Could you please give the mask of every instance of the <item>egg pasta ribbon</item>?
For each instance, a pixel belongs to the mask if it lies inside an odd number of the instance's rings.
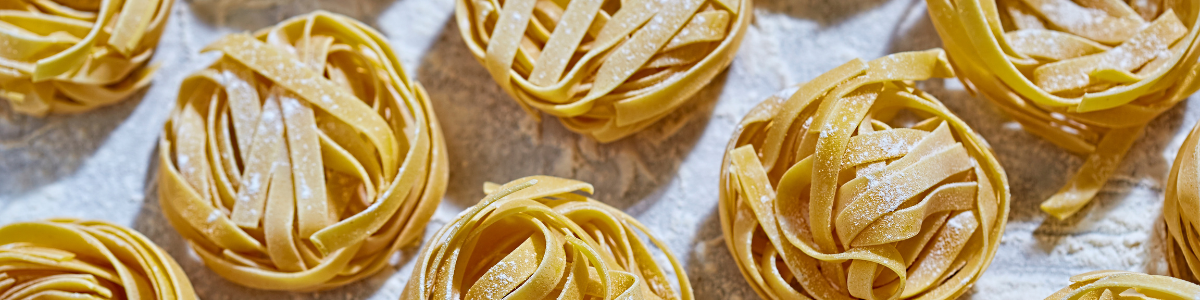
[[[558,118],[569,129],[604,142],[620,139],[646,128],[680,106],[732,62],[751,18],[752,0],[682,0],[673,2],[657,0],[458,0],[456,4],[456,17],[461,34],[474,55],[486,68],[496,82],[529,113],[536,118],[543,112]]]
[[[68,219],[51,219],[53,220],[14,223],[0,227],[0,300],[39,299],[134,299],[154,300],[198,299],[185,273],[171,256],[145,236],[131,229],[101,221],[88,221]]]
[[[489,184],[485,186],[486,197],[440,229],[422,250],[401,299],[693,299],[692,290],[685,271],[667,246],[634,218],[614,208],[578,193],[592,193],[593,187],[588,183],[547,176],[530,176],[501,185]],[[643,236],[664,254],[670,266],[660,264]]]
[[[1142,134],[1147,123],[1200,88],[1196,80],[1197,67],[1200,0],[1101,1],[1039,0],[927,0],[929,13],[960,79],[972,93],[982,94],[1029,132],[1085,158],[1084,164],[1068,183],[1041,205],[1043,210],[1059,219],[1066,219],[1088,204],[1116,169],[1130,147]]]
[[[1200,221],[1196,215],[1200,210],[1200,180],[1197,175],[1200,164],[1200,150],[1196,147],[1200,139],[1200,126],[1194,126],[1179,150],[1171,168],[1164,193],[1164,200],[1162,212],[1164,222],[1167,230],[1166,239],[1166,258],[1171,276],[1193,282],[1199,282],[1200,266],[1200,244],[1196,244],[1200,239],[1194,228]]]
[[[941,49],[899,53],[867,62],[856,58],[804,84],[781,91],[753,108],[738,126],[727,147],[721,172],[719,213],[726,242],[747,281],[764,299],[952,299],[965,292],[986,268],[995,254],[1007,217],[1010,198],[1006,174],[985,141],[937,100],[914,87],[914,81],[955,76]]]
[[[1075,275],[1070,278],[1071,284],[1046,298],[1048,300],[1100,299],[1104,300],[1113,299],[1181,300],[1200,298],[1200,286],[1180,279],[1164,276],[1122,271],[1102,270]]]
[[[40,0],[36,1],[5,1],[0,4],[0,58],[0,99],[7,100],[14,111],[40,117],[50,113],[76,113],[116,103],[149,84],[156,67],[147,66],[165,26],[174,0],[98,0],[92,1]]]
[[[418,241],[446,189],[448,170],[444,139],[426,92],[417,82],[409,79],[382,34],[348,17],[320,11],[290,19],[251,35],[233,33],[205,48],[224,54],[215,64],[184,79],[176,106],[164,128],[159,147],[159,191],[165,216],[213,271],[239,284],[263,290],[319,290],[343,285],[371,275],[388,264],[388,257],[401,246]]]

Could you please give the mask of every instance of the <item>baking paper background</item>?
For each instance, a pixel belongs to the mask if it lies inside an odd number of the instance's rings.
[[[379,29],[391,42],[407,71],[427,88],[446,135],[451,169],[448,192],[426,231],[427,236],[481,198],[484,181],[504,182],[528,175],[543,174],[575,178],[596,184],[596,197],[641,219],[685,264],[698,299],[756,299],[726,249],[716,212],[718,177],[724,147],[738,121],[755,104],[784,87],[804,82],[855,57],[873,59],[892,52],[927,49],[941,45],[921,0],[755,0],[754,20],[732,65],[681,109],[647,131],[615,143],[599,144],[571,133],[551,117],[539,122],[526,115],[493,81],[464,45],[454,18],[454,0],[178,0],[153,61],[162,66],[150,88],[117,105],[78,115],[56,115],[41,119],[17,115],[0,103],[0,224],[54,217],[101,219],[133,227],[167,249],[186,270],[202,299],[397,299],[409,277],[418,245],[407,246],[383,271],[358,283],[318,293],[268,292],[239,287],[208,271],[161,215],[155,182],[157,139],[183,78],[218,58],[198,51],[224,34],[255,30],[319,8],[352,16]],[[1067,284],[1068,276],[1101,268],[1165,274],[1160,213],[1165,178],[1180,144],[1200,113],[1193,96],[1154,121],[1094,202],[1067,221],[1052,220],[1036,206],[1056,191],[1082,163],[1081,159],[1025,132],[986,101],[971,96],[956,80],[933,80],[921,84],[990,142],[1009,176],[1013,198],[1007,229],[992,265],[963,299],[1040,299]]]

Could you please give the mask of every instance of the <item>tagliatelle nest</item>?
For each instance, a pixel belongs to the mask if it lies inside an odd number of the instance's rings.
[[[637,220],[621,211],[575,192],[592,192],[593,187],[588,183],[547,176],[530,176],[499,186],[490,184],[486,187],[487,197],[439,230],[423,249],[401,299],[693,299],[692,290],[685,272],[672,253]],[[641,236],[648,238],[669,260],[670,269],[656,261]],[[668,274],[674,275],[679,292],[672,287]]]
[[[1200,166],[1200,149],[1198,145],[1200,141],[1200,126],[1196,126],[1192,130],[1178,152],[1170,172],[1165,191],[1162,213],[1167,229],[1166,240],[1166,249],[1167,261],[1171,276],[1194,282],[1200,282],[1200,243],[1200,237],[1194,229],[1200,222],[1198,214],[1200,210]]]
[[[1200,31],[1196,19],[1200,9],[1200,1],[1127,1],[1013,0],[927,0],[929,11],[958,74],[968,88],[985,96],[1029,131],[1069,151],[1086,157],[1086,162],[1070,182],[1041,205],[1043,210],[1060,219],[1071,216],[1091,200],[1115,170],[1129,148],[1141,135],[1147,123],[1197,90],[1197,35]]]
[[[474,55],[487,69],[496,82],[530,114],[538,118],[540,111],[558,117],[567,128],[605,142],[616,140],[640,131],[677,108],[708,83],[732,61],[751,17],[752,0],[491,0],[457,0],[456,15],[461,34]]]
[[[1009,193],[1006,175],[984,140],[938,101],[913,86],[911,81],[954,76],[941,49],[927,51],[899,53],[868,62],[856,59],[795,88],[784,91],[759,104],[742,120],[727,148],[721,175],[720,217],[725,239],[744,276],[760,296],[767,299],[847,299],[951,299],[965,292],[989,264],[999,244],[1008,213]]]
[[[401,246],[418,240],[445,191],[448,169],[443,136],[426,93],[419,84],[408,79],[386,40],[370,27],[344,16],[319,12],[293,18],[253,35],[232,34],[206,47],[225,55],[211,66],[187,78],[160,141],[159,197],[166,217],[212,270],[236,283],[260,289],[285,290],[316,290],[340,286],[372,274],[387,265],[389,256]]]
[[[15,223],[0,227],[0,300],[31,299],[133,299],[158,300],[197,299],[192,286],[184,272],[171,256],[142,234],[124,227],[100,221],[82,221],[66,219]]]
[[[0,99],[7,99],[14,111],[30,115],[41,116],[51,113],[69,113],[85,111],[118,102],[149,83],[155,68],[145,67],[152,55],[165,26],[174,0],[95,0],[89,1],[67,0],[46,0],[42,1],[0,1],[0,67]]]
[[[1091,299],[1136,299],[1159,300],[1184,300],[1200,298],[1200,286],[1175,278],[1165,276],[1153,275],[1131,272],[1106,270],[1102,271],[1094,271],[1070,277],[1071,284],[1046,298],[1046,300]]]

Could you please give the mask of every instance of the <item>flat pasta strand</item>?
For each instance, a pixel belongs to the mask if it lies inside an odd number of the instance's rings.
[[[1086,159],[1084,165],[1066,185],[1042,204],[1042,210],[1059,219],[1068,218],[1084,207],[1102,187],[1149,122],[1200,88],[1196,80],[1200,38],[1200,0],[1167,1],[1146,6],[1137,1],[1114,1],[1028,0],[1014,1],[978,0],[927,0],[929,13],[959,77],[971,92],[982,94],[1030,132]]]
[[[186,78],[160,141],[159,169],[160,199],[166,217],[212,270],[238,284],[260,289],[305,291],[327,289],[350,283],[380,271],[399,247],[418,241],[445,191],[448,175],[444,137],[423,87],[408,78],[383,36],[368,26],[345,16],[320,11],[290,19],[252,35],[231,34],[205,48],[225,55],[213,65]]]
[[[495,81],[533,117],[539,118],[542,112],[559,118],[568,129],[603,142],[613,141],[633,134],[652,124],[680,106],[731,63],[751,18],[752,0],[684,0],[670,3],[652,0],[457,0],[456,18],[464,40]]]
[[[1070,278],[1070,285],[1048,296],[1046,300],[1104,299],[1139,299],[1162,300],[1180,300],[1200,298],[1200,286],[1180,279],[1164,276],[1123,271],[1101,270],[1075,275]]]
[[[719,215],[726,242],[744,276],[759,295],[766,299],[951,299],[967,291],[989,264],[997,249],[1007,216],[1010,197],[1006,174],[985,141],[935,99],[915,88],[912,81],[954,76],[942,49],[928,51],[898,53],[872,61],[853,60],[807,83],[783,91],[760,103],[741,122],[727,146],[721,174]]]
[[[68,219],[53,219],[44,221],[14,223],[0,227],[0,300],[32,299],[147,299],[151,300],[198,299],[184,271],[169,254],[143,235],[131,229],[101,221],[88,221]]]
[[[1200,183],[1198,175],[1200,163],[1197,144],[1200,139],[1200,126],[1195,126],[1190,133],[1179,150],[1172,166],[1164,193],[1164,202],[1162,211],[1163,219],[1167,229],[1166,239],[1167,243],[1166,249],[1167,261],[1171,276],[1186,280],[1194,283],[1199,282],[1198,277],[1200,273],[1200,250],[1197,243],[1198,237],[1195,228],[1198,224],[1197,213],[1200,209]]]
[[[577,193],[592,193],[593,187],[588,183],[547,176],[530,176],[501,185],[488,183],[485,187],[486,197],[440,229],[424,247],[401,298],[410,299],[693,299],[692,290],[684,269],[669,249],[634,218],[614,208]],[[643,236],[665,255],[671,266],[660,265]],[[674,278],[667,277],[673,271]]]
[[[0,45],[6,45],[0,51],[0,99],[8,102],[13,111],[34,116],[43,116],[53,113],[78,113],[117,103],[149,84],[157,67],[147,66],[166,24],[174,0],[103,0],[91,1],[45,0],[36,2],[16,1],[0,10]]]

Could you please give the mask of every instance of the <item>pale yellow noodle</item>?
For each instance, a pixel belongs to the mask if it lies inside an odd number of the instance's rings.
[[[253,35],[235,34],[224,37],[205,48],[225,55],[217,62],[185,79],[169,121],[165,124],[159,147],[159,192],[165,216],[213,271],[241,285],[270,290],[319,290],[343,285],[371,275],[387,265],[389,256],[401,246],[418,241],[445,191],[448,171],[444,139],[425,89],[407,77],[388,43],[377,31],[348,17],[319,11],[284,21]]]
[[[868,62],[855,59],[804,84],[783,91],[759,104],[741,121],[727,147],[721,173],[719,214],[726,242],[747,281],[764,299],[952,299],[965,292],[988,266],[998,246],[1008,213],[1010,196],[1006,175],[986,142],[934,98],[912,86],[914,81],[954,75],[941,49],[899,53]]]
[[[1196,126],[1191,131],[1181,147],[1172,166],[1164,193],[1163,218],[1167,231],[1166,237],[1167,243],[1166,252],[1169,269],[1172,276],[1193,282],[1200,282],[1197,277],[1200,272],[1200,252],[1199,237],[1195,228],[1200,223],[1197,215],[1200,211],[1200,184],[1198,174],[1200,163],[1197,144],[1200,139],[1200,126]]]
[[[45,221],[15,223],[0,227],[0,300],[37,299],[130,299],[155,300],[198,299],[185,273],[171,256],[145,236],[131,229],[101,221],[86,221],[67,219],[53,219]]]
[[[616,140],[640,131],[677,108],[731,63],[751,18],[752,0],[683,0],[677,1],[635,0],[457,0],[456,17],[461,34],[472,52],[504,90],[536,119],[543,112],[559,118],[568,129],[605,142]]]
[[[1071,284],[1047,297],[1046,300],[1061,300],[1090,299],[1105,300],[1128,299],[1159,300],[1184,300],[1200,298],[1200,286],[1175,278],[1164,276],[1122,271],[1102,270],[1075,275],[1070,278]]]
[[[669,249],[632,216],[576,192],[592,193],[593,187],[588,183],[547,176],[530,176],[501,185],[489,184],[485,187],[486,197],[440,229],[422,250],[401,299],[411,300],[424,299],[693,299],[692,290],[685,271]],[[664,254],[670,266],[660,265],[643,236]]]
[[[14,111],[29,115],[42,116],[51,113],[76,113],[119,102],[149,83],[156,67],[147,66],[170,15],[173,0],[96,0],[84,1],[62,0],[0,0],[0,98],[8,101]]]
[[[1077,1],[1063,0],[927,0],[930,15],[959,77],[972,92],[982,94],[1031,133],[1085,158],[1085,163],[1069,182],[1040,206],[1055,218],[1064,219],[1076,213],[1094,197],[1116,169],[1129,148],[1142,134],[1147,123],[1197,90],[1197,47],[1200,22],[1196,22],[1200,8],[1199,0],[1157,0],[1137,1],[1101,0]]]

